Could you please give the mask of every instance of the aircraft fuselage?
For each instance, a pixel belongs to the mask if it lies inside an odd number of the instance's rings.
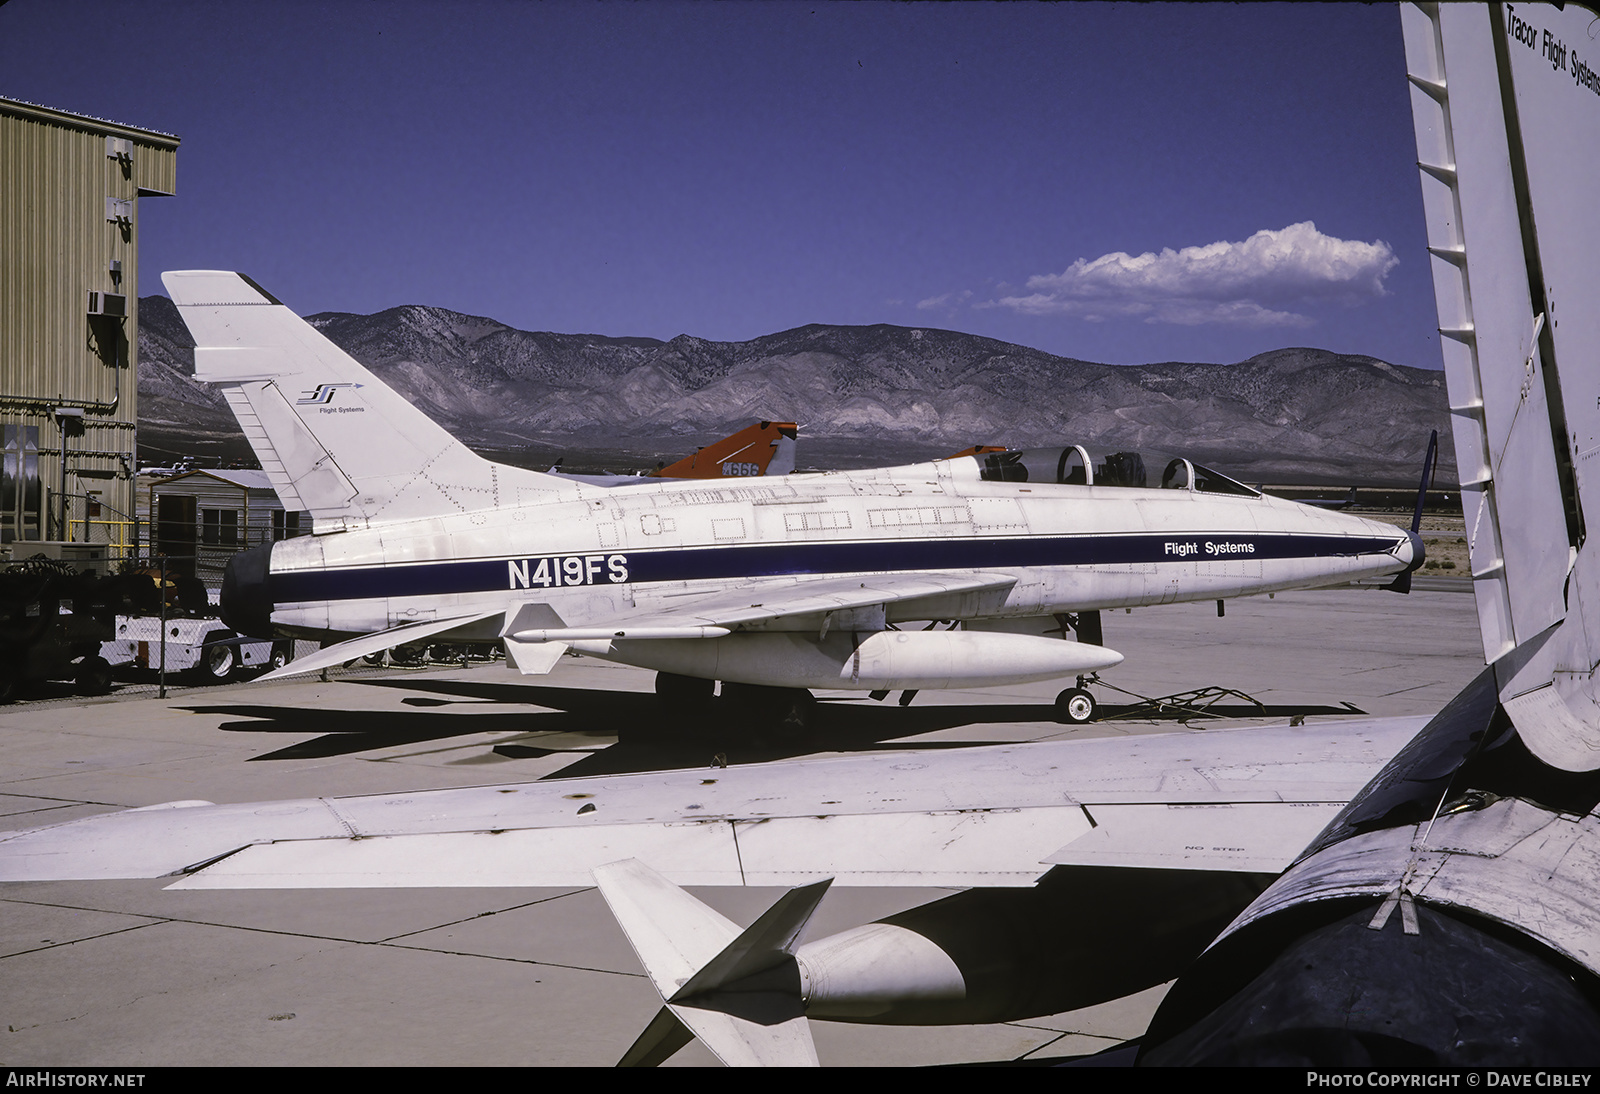
[[[804,576],[977,570],[1016,576],[1014,586],[889,602],[883,621],[999,619],[1241,596],[1395,573],[1410,567],[1421,552],[1402,528],[1262,496],[1221,495],[1189,490],[982,481],[976,460],[966,458],[888,469],[795,476],[734,484],[651,482],[635,487],[581,490],[569,499],[428,518],[282,541],[273,546],[267,587],[232,585],[230,599],[266,608],[277,632],[307,636],[360,633],[529,602],[546,603],[567,626],[668,606],[679,597],[712,590],[781,588]],[[742,629],[807,630],[816,620],[787,616]]]

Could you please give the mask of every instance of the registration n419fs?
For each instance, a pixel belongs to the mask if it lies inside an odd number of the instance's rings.
[[[221,387],[286,508],[310,510],[315,534],[244,551],[230,565],[222,592],[223,618],[243,634],[334,639],[338,643],[279,672],[304,672],[434,635],[453,642],[501,642],[522,673],[545,673],[569,650],[656,670],[662,696],[689,706],[709,698],[719,679],[784,724],[804,724],[812,687],[874,691],[980,687],[1079,676],[1057,704],[1073,720],[1088,719],[1094,707],[1082,680],[1123,660],[1101,642],[1100,609],[1226,598],[1410,572],[1422,561],[1420,540],[1402,529],[1267,496],[1185,459],[1064,447],[984,454],[893,468],[710,483],[654,480],[605,489],[491,462],[473,453],[248,278],[232,271],[167,272],[162,279],[195,340],[196,377]]]

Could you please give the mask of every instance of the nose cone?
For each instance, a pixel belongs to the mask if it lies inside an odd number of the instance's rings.
[[[1410,573],[1418,569],[1424,564],[1426,557],[1425,547],[1419,533],[1407,530],[1407,543],[1398,548],[1396,552],[1397,557],[1407,563],[1404,573]]]
[[[1381,573],[1394,574],[1409,573],[1424,565],[1426,553],[1421,536],[1407,528],[1351,514],[1327,514],[1339,521],[1341,528],[1349,535],[1365,535],[1370,545],[1363,550],[1367,557],[1382,567]],[[1394,569],[1390,558],[1401,565],[1399,570]]]
[[[1076,652],[1082,661],[1083,667],[1075,671],[1097,671],[1111,668],[1123,662],[1125,658],[1121,653],[1106,647],[1079,643]]]
[[[220,612],[223,622],[238,633],[252,637],[267,639],[273,637],[271,618],[273,604],[269,589],[271,551],[275,545],[267,543],[236,554],[227,564],[220,593]]]

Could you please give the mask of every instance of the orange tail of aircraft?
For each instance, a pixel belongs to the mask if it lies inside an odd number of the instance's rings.
[[[775,476],[792,473],[795,463],[796,423],[762,421],[719,441],[699,449],[691,456],[655,471],[656,478],[703,478]]]

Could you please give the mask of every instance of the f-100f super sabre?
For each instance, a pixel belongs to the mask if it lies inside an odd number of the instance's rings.
[[[1156,459],[1128,451],[1093,453],[1083,445],[989,453],[893,468],[714,482],[650,479],[608,489],[491,462],[475,454],[247,277],[234,272],[167,272],[162,279],[194,338],[196,377],[220,386],[286,508],[310,510],[315,534],[241,552],[229,566],[221,595],[224,620],[244,635],[312,638],[335,643],[279,672],[304,672],[424,639],[504,644],[510,661],[524,674],[545,674],[568,649],[658,671],[658,692],[687,706],[710,697],[715,681],[735,684],[784,722],[804,722],[812,688],[879,690],[983,687],[1095,674],[1123,660],[1100,642],[1099,609],[1234,597],[1408,572],[1423,559],[1420,539],[1404,529],[1272,498],[1181,457]],[[1079,686],[1063,692],[1057,704],[1074,721],[1091,717],[1094,700]]]
[[[1600,159],[1600,99],[1549,57],[1592,40],[1593,14],[1579,6],[1425,4],[1400,9],[1426,227],[1486,668],[1434,717],[1055,740],[1028,744],[890,752],[694,770],[264,803],[170,802],[0,834],[0,880],[172,877],[171,889],[598,884],[663,1002],[622,1062],[658,1064],[696,1037],[728,1064],[816,1064],[811,1019],[890,1024],[1014,1021],[1071,1011],[1175,980],[1138,1044],[1099,1062],[1337,1067],[1594,1068],[1600,1043],[1600,553],[1588,544],[1586,512],[1599,512],[1600,219],[1592,214]],[[1048,562],[969,568],[1015,575],[1002,604],[1032,583],[1062,597],[1107,575],[1188,596],[1242,562],[1206,556],[1204,543],[1257,543],[1261,588],[1278,561],[1258,545],[1354,528],[1344,516],[1196,489],[1159,490],[987,480],[930,467],[830,478],[834,498],[815,507],[852,514],[926,505],[936,484],[975,520],[983,504],[1015,503],[1020,528],[907,533],[903,572],[915,574],[923,544],[1052,544]],[[966,891],[822,938],[802,937],[827,884],[967,887]],[[800,885],[742,928],[679,886]],[[1078,563],[1095,538],[1200,544],[1196,555]],[[893,484],[908,491],[849,508],[850,491]],[[1300,532],[1299,512],[1334,522]]]

